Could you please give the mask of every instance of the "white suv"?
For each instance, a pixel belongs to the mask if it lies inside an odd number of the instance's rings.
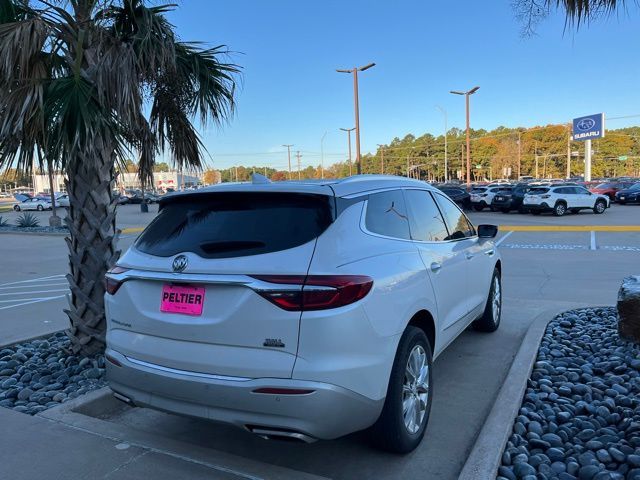
[[[557,216],[562,216],[568,211],[572,213],[578,213],[580,210],[587,209],[593,210],[594,213],[601,214],[611,205],[608,196],[595,194],[580,186],[562,185],[560,186],[538,187],[533,188],[524,196],[523,205],[527,210],[534,214],[539,214],[546,211],[551,212]]]
[[[497,185],[499,186],[475,187],[470,191],[470,199],[473,210],[481,211],[488,207],[493,211],[495,209],[491,207],[493,199],[497,193],[509,191],[512,187],[509,185]]]
[[[443,194],[423,182],[396,177],[360,176],[337,181],[228,184],[163,197],[158,215],[107,276],[107,376],[116,397],[128,403],[233,424],[267,438],[330,439],[372,426],[372,436],[382,448],[404,453],[416,448],[424,435],[432,400],[432,362],[472,321],[480,331],[496,331],[501,317],[501,260],[493,239],[498,227],[483,224],[476,230],[461,210]]]

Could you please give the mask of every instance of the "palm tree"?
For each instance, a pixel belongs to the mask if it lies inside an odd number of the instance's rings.
[[[625,0],[514,0],[512,4],[517,17],[523,25],[522,33],[526,36],[534,34],[537,24],[543,19],[548,16],[552,9],[564,11],[566,20],[566,26],[574,25],[578,28],[583,24],[601,17],[605,17],[612,14],[620,9],[625,7]],[[636,5],[638,1],[633,1]]]
[[[70,232],[68,243],[70,271],[67,276],[71,291],[68,313],[71,325],[68,331],[74,353],[91,354],[103,350],[105,333],[104,274],[118,259],[115,241],[116,202],[112,195],[115,166],[133,151],[138,157],[141,180],[148,185],[157,153],[167,148],[176,167],[201,168],[203,145],[192,121],[221,123],[230,117],[234,108],[234,95],[238,66],[220,61],[226,51],[223,46],[206,49],[198,44],[181,42],[165,15],[173,6],[148,6],[144,0],[0,0],[0,167],[15,167],[22,172],[30,172],[34,166],[46,171],[49,162],[67,174],[71,206],[67,222]]]

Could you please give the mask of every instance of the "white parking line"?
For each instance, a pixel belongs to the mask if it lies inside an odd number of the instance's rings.
[[[69,290],[70,289],[67,288],[63,289],[54,289],[50,290],[32,291],[16,292],[4,293],[0,293],[0,296],[6,296],[13,295],[11,296],[20,295],[28,295],[44,293],[48,293],[65,292]]]
[[[496,240],[495,246],[498,246],[512,234],[513,234],[513,231],[509,231],[504,235],[497,241]]]
[[[0,283],[0,287],[2,287],[12,285],[16,285],[28,283],[39,282],[45,280],[50,280],[56,278],[63,278],[66,276],[63,274],[57,274],[59,275],[55,275],[33,279],[26,280],[1,284]]]
[[[591,231],[590,234],[590,250],[597,250],[596,243],[595,231]]]
[[[64,295],[59,295],[61,296],[50,297],[46,297],[28,301],[29,302],[25,302],[12,305],[0,307],[0,310],[3,310],[18,307],[46,301],[58,299],[63,298],[66,296]]]
[[[39,288],[53,286],[63,286],[68,285],[68,281],[67,283],[66,280],[64,282],[56,283],[47,283],[45,284],[39,283],[31,285],[10,286],[4,287],[0,287],[0,291],[7,290],[23,289],[34,288]]]

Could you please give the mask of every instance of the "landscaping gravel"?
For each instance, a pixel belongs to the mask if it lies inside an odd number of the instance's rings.
[[[0,349],[0,406],[32,415],[88,392],[105,386],[104,373],[104,358],[101,354],[93,357],[82,357],[68,353],[69,340],[64,333],[60,332],[45,339],[34,340]]]
[[[640,346],[620,339],[618,335],[616,309],[612,307],[583,309],[566,312],[556,318],[547,326],[519,413],[506,446],[498,472],[498,480],[540,480],[549,479],[572,480],[640,480]]]
[[[13,225],[0,227],[0,232],[17,233],[45,233],[64,234],[68,234],[69,230],[66,226],[58,227],[45,226],[31,227],[20,227]]]

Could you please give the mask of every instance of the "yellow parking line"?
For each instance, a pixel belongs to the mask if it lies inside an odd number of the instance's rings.
[[[123,234],[138,233],[142,232],[144,229],[144,227],[134,227],[130,228],[125,228],[121,231]]]
[[[547,232],[576,232],[591,231],[614,232],[640,232],[640,225],[577,225],[579,226],[561,225],[557,226],[551,225],[500,225],[498,230],[505,231],[524,231]]]

